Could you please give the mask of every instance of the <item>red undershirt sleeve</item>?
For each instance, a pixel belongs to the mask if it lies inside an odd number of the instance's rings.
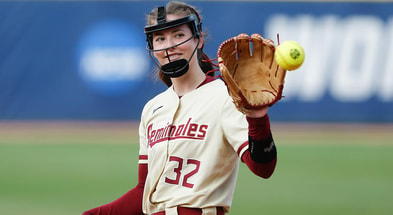
[[[277,161],[277,157],[278,156],[274,155],[274,159],[268,162],[262,163],[255,162],[251,157],[250,148],[242,154],[241,159],[248,167],[253,173],[263,178],[269,178],[274,172]],[[246,117],[249,124],[249,136],[253,139],[259,141],[263,141],[267,140],[271,138],[271,134],[270,123],[267,113],[264,117],[260,118],[254,118]]]
[[[143,215],[142,206],[143,191],[147,174],[147,164],[139,164],[138,175],[138,184],[133,188],[116,200],[107,204],[86,211],[81,215],[121,215],[125,214],[132,215]]]

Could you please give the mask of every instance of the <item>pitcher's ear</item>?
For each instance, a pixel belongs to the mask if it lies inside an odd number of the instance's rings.
[[[204,38],[202,33],[200,36],[200,41],[198,47],[198,49],[202,49],[204,45]]]

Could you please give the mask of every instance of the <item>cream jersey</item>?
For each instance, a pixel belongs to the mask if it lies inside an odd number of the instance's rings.
[[[244,151],[248,149],[247,139],[248,135],[248,124],[245,116],[236,109],[224,83],[222,80],[214,80],[186,94],[180,98],[171,87],[148,102],[143,109],[139,130],[140,140],[139,163],[148,163],[148,174],[146,180],[143,197],[143,207],[144,213],[149,214],[170,209],[178,206],[196,208],[205,208],[221,206],[228,212],[232,202],[239,168],[239,159]]]

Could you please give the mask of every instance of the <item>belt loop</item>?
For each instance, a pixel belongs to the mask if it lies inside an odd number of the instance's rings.
[[[178,207],[174,207],[172,208],[166,208],[165,211],[165,215],[178,215],[177,208]]]
[[[209,207],[207,208],[203,208],[202,211],[202,215],[217,215],[217,208],[215,207]]]

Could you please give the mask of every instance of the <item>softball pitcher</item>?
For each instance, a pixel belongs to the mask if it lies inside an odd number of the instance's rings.
[[[118,199],[110,203],[85,211],[83,215],[196,215],[222,215],[229,212],[235,188],[240,161],[246,164],[253,173],[262,178],[269,178],[275,169],[277,157],[276,148],[271,133],[269,119],[267,113],[267,105],[241,112],[235,104],[224,81],[206,74],[214,69],[203,50],[204,42],[200,16],[193,6],[178,2],[169,2],[166,6],[153,9],[147,18],[148,22],[144,30],[147,37],[147,44],[150,54],[158,69],[158,76],[168,86],[166,90],[147,102],[142,112],[139,130],[140,139],[138,184]]]

